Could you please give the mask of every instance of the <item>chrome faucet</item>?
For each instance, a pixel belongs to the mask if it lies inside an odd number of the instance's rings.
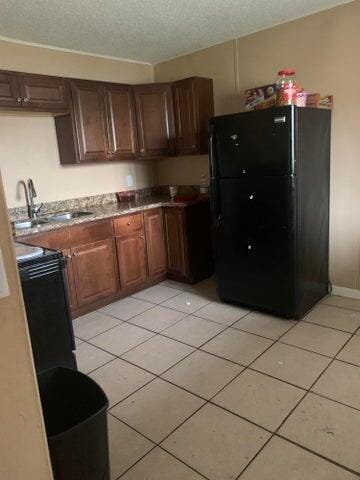
[[[28,214],[29,218],[36,218],[43,204],[43,203],[36,205],[34,204],[34,200],[37,196],[37,195],[32,179],[28,179],[27,184],[22,180],[19,183],[23,185],[25,193],[25,195],[27,206]]]

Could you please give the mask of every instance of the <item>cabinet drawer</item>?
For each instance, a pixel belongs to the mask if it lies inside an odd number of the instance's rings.
[[[140,230],[142,230],[143,226],[143,213],[135,213],[137,214],[128,215],[114,219],[113,222],[115,235],[120,237],[128,235]]]
[[[83,224],[71,227],[70,229],[70,242],[72,247],[83,245],[89,243],[95,242],[109,238],[113,236],[111,221],[109,220],[95,222]]]
[[[16,240],[45,248],[60,250],[68,249],[70,245],[69,232],[69,228],[61,228],[61,229],[54,231],[31,235],[17,238]]]

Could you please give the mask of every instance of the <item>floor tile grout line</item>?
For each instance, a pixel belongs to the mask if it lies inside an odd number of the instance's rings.
[[[359,407],[355,407],[349,404],[347,404],[336,399],[330,397],[326,395],[320,393],[313,390],[311,390],[307,393],[311,393],[313,395],[318,396],[325,399],[337,404],[344,406],[356,411],[360,412],[360,405]]]
[[[246,371],[248,367],[246,367],[237,375],[222,388],[218,391],[200,407],[198,411],[200,410],[209,404],[218,408],[222,408],[222,410],[228,411],[216,404],[213,404],[212,401],[222,390],[228,386],[235,380],[245,371]],[[176,432],[185,422],[181,424],[168,435],[162,442],[162,443],[168,438]],[[247,419],[240,417],[243,420],[254,425],[256,425],[255,424]],[[197,412],[194,412],[186,421],[190,420]],[[264,427],[260,427],[257,424],[256,426],[261,429],[267,431]],[[289,329],[294,328],[297,323],[296,323]],[[263,352],[256,358],[258,358],[265,352]],[[273,344],[268,347],[268,349],[272,347]],[[233,414],[235,414],[232,412],[227,412]],[[272,438],[272,434],[271,433],[270,438]],[[286,331],[284,334],[287,333]]]
[[[122,423],[127,427],[131,429],[144,438],[156,446],[160,443],[153,440],[145,434],[138,430],[133,426],[129,424],[124,420],[118,417],[113,413],[112,413],[110,409],[107,413],[113,417],[115,419],[121,423]]]
[[[283,341],[279,341],[280,344],[296,348],[300,350],[308,352],[322,356],[322,357],[330,359],[334,359],[335,357],[339,352],[335,353],[334,356],[330,355],[328,355],[314,351],[304,347],[299,347],[301,346],[291,344]]]
[[[162,445],[158,445],[158,449],[159,447],[162,451],[171,456],[175,459],[180,462],[187,467],[196,473],[201,477],[207,480],[211,480],[210,478],[201,473],[193,467],[185,462],[185,461],[175,455],[171,452],[165,449]]]
[[[360,314],[360,310],[357,310],[352,308],[336,305],[331,304],[327,303],[323,300],[322,300],[316,305],[324,305],[332,307],[339,309],[342,309],[351,311],[356,312]],[[349,297],[340,297],[343,298],[351,298]]]
[[[315,321],[306,320],[306,317],[300,321],[303,323],[325,328],[339,332],[349,334],[356,334],[357,331],[359,327],[355,327],[357,328],[353,331],[346,330],[334,327],[327,325],[320,324],[315,322]],[[360,314],[359,312],[359,316],[360,318]]]
[[[311,389],[332,362],[331,360],[328,365],[318,376],[315,380],[310,386],[304,393],[304,394],[294,406],[271,435],[269,439],[264,444],[256,454],[250,461],[243,469],[235,479],[238,480],[264,449],[266,446],[277,433],[287,420],[306,397]],[[301,320],[299,320],[288,330],[275,341],[273,345],[277,343],[282,343],[281,338],[289,332],[293,328],[298,325]],[[251,364],[248,366],[251,367]]]
[[[198,397],[200,398],[206,402],[200,407],[200,409],[204,407],[208,403],[213,404],[212,401],[213,398],[217,395],[225,388],[229,385],[242,373],[247,369],[253,370],[251,368],[251,364],[254,362],[277,342],[285,344],[285,343],[280,341],[281,337],[297,325],[298,325],[299,321],[298,321],[293,325],[281,336],[277,339],[276,340],[272,339],[268,339],[271,340],[272,340],[272,344],[263,352],[252,362],[246,367],[235,377],[226,384],[228,385],[226,385],[215,394],[214,395],[210,400],[204,399],[202,397]],[[163,380],[168,381],[160,376],[161,375],[162,375],[179,363],[184,360],[195,351],[198,350],[207,343],[211,341],[212,339],[205,341],[201,346],[197,347],[195,347],[195,350],[175,364],[170,367],[162,373],[159,375],[157,375],[144,385],[140,387],[140,388],[133,392],[128,396],[125,398],[127,398],[135,393],[153,381],[157,378],[161,378]],[[268,441],[274,436],[281,426],[293,412],[297,407],[303,400],[307,395],[308,393],[312,393],[316,395],[317,395],[316,392],[312,392],[309,390],[313,387],[309,387],[311,388],[307,391],[305,393],[301,400],[300,400],[294,408],[284,420],[280,426],[278,428],[275,433],[273,433]],[[313,383],[312,386],[313,386],[335,360],[337,358],[333,357],[327,357],[327,355],[326,358],[330,358],[330,362],[328,366],[324,369],[318,377]],[[344,331],[344,333],[349,333],[351,336],[339,350],[336,355],[340,355],[339,354],[342,350],[348,343],[356,334],[357,330],[351,334],[351,332],[348,332]],[[232,324],[227,326],[216,335],[212,338],[214,338],[224,332],[229,328],[231,328],[231,326],[242,318],[246,317],[245,316],[250,314],[252,312],[249,312],[238,320],[237,320]],[[292,347],[298,348],[301,350],[309,351],[309,352],[317,354],[323,356],[325,356],[326,355],[319,354],[318,352],[314,352],[310,350],[305,349],[301,349],[303,348],[292,345],[288,345]],[[193,315],[197,311],[199,310],[210,303],[212,302],[210,302],[205,305],[201,307],[194,312],[192,313],[186,314],[186,316],[182,319],[179,320],[179,322],[189,316]],[[343,405],[352,408],[351,406],[347,405],[337,401],[330,398],[328,399],[330,400]],[[157,335],[161,335],[161,333],[162,332],[155,332],[151,331],[151,333],[156,333],[151,338],[146,340],[145,342]],[[156,306],[157,305],[159,305],[164,306],[160,304],[153,304],[153,306],[145,311],[150,310]],[[177,295],[175,295],[172,297],[170,298],[173,298],[181,294],[182,293],[186,293],[183,291],[179,291],[181,292]],[[249,420],[245,418],[238,415],[236,416],[238,416],[246,421],[249,421]],[[334,330],[338,330],[331,327],[326,326],[323,328],[329,328]],[[116,356],[116,357],[108,362],[106,363],[109,363],[115,359],[121,357]],[[127,320],[127,321],[135,317],[141,314],[137,314]],[[265,428],[259,425],[255,424],[253,424],[263,429]],[[191,416],[187,418],[184,422],[184,423],[190,419],[192,415]],[[268,442],[266,442],[262,448],[258,453],[263,449]],[[237,365],[241,366],[243,366],[235,362],[231,362]],[[181,388],[183,387],[174,384],[176,387]],[[309,451],[315,454],[317,453],[309,449]],[[224,326],[224,324],[220,324],[217,322],[213,322],[223,326]],[[84,342],[88,343],[92,344],[86,340],[84,340]],[[229,411],[229,413],[237,415],[233,412]],[[185,345],[189,345],[184,342],[182,342],[180,341],[180,343],[184,343]],[[222,407],[216,404],[214,404],[218,407],[222,408]],[[169,436],[173,433],[176,429],[170,433]],[[142,368],[136,365],[134,365],[138,368]],[[172,340],[177,341],[178,341],[180,340],[175,339]],[[116,327],[116,326],[109,329],[110,330]],[[116,404],[111,407],[112,409],[113,407],[118,404]],[[212,321],[208,319],[207,319],[203,319],[205,320]],[[194,394],[194,393],[189,391],[189,393]],[[241,475],[243,474],[243,470],[240,474]],[[252,333],[250,332],[246,332],[245,330],[245,333]],[[150,373],[153,375],[155,375],[151,372],[148,373]],[[210,354],[212,354],[209,352],[205,352]],[[279,379],[278,379],[276,380],[283,381]],[[120,319],[119,319],[116,317],[118,320],[122,320]],[[259,336],[259,335],[254,334],[254,335]],[[162,336],[166,337],[167,336],[163,335]],[[122,401],[126,400],[125,399],[121,400]],[[254,423],[252,422],[250,420],[250,423]],[[328,460],[325,456],[324,458]],[[186,465],[186,464],[184,461],[183,463]],[[168,307],[163,307],[166,308],[170,308]],[[179,312],[182,313],[186,313],[184,312]],[[90,340],[95,337],[92,337]],[[113,355],[111,352],[107,352],[110,353]],[[306,323],[310,323],[312,322],[308,322]],[[141,327],[139,326],[139,328],[143,328]],[[266,338],[268,337],[264,337],[262,338]],[[188,390],[182,389],[186,391]],[[223,410],[227,410],[223,408]],[[149,451],[146,455],[149,453],[150,453]],[[100,347],[95,346],[98,348]],[[268,431],[267,429],[264,430]],[[146,370],[145,370],[146,372],[148,371]],[[196,413],[195,411],[194,415]],[[248,466],[250,464],[249,462]],[[190,466],[189,466],[190,468],[192,467]],[[123,475],[122,473],[121,477]],[[203,317],[198,317],[201,318]],[[318,325],[321,326],[323,325]],[[169,328],[171,327],[166,327]],[[241,329],[236,329],[239,330]],[[104,333],[106,332],[101,332]],[[137,347],[132,347],[135,348]],[[126,353],[122,354],[123,355]],[[130,363],[132,362],[127,362]],[[343,362],[346,363],[348,362]],[[264,372],[259,372],[262,373]],[[321,396],[323,395],[318,395]],[[323,397],[326,398],[328,397]],[[163,441],[166,439],[162,440]]]
[[[143,459],[157,448],[157,447],[155,444],[152,448],[143,455],[136,461],[117,477],[116,478],[115,480],[119,480],[134,467]]]
[[[332,464],[340,468],[341,469],[358,476],[360,475],[360,471],[356,471],[345,465],[339,463],[334,460],[327,457],[322,454],[310,449],[310,448],[301,444],[278,433],[277,432],[274,436],[274,437],[279,438],[290,443],[295,446],[312,454],[322,459],[327,462]]]
[[[253,462],[255,459],[270,441],[275,436],[279,436],[278,433],[281,428],[294,412],[309,394],[314,386],[325,372],[327,371],[330,366],[335,360],[335,358],[333,358],[321,373],[317,377],[303,396],[296,404],[291,410],[271,436],[268,440],[240,473],[236,480],[240,479],[240,478],[247,469]],[[338,355],[340,352],[350,340],[352,338],[351,336],[340,349],[337,353]],[[317,452],[310,449],[308,451],[320,457]],[[332,463],[335,463],[331,459],[325,458]],[[345,469],[349,469],[346,466]],[[286,437],[283,438],[286,440]]]

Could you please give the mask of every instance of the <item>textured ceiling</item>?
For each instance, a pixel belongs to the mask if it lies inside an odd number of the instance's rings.
[[[235,38],[315,12],[348,2],[347,0],[105,0],[0,0],[0,36],[18,40],[78,51],[134,60],[155,63]]]

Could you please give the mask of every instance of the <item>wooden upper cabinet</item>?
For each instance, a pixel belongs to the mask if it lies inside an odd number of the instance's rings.
[[[104,86],[104,93],[109,147],[111,154],[111,159],[115,160],[130,159],[136,159],[138,154],[137,143],[136,120],[133,91],[131,87],[127,85],[110,84]]]
[[[69,109],[68,98],[68,85],[64,78],[40,75],[28,74],[20,74],[19,77],[21,104],[23,108],[46,111],[53,112],[61,112]]]
[[[211,79],[196,77],[187,78],[173,83],[176,136],[176,151],[178,155],[195,154],[205,154],[208,150],[208,119],[214,115],[213,82]]]
[[[21,105],[21,100],[18,79],[18,74],[10,72],[0,72],[0,107],[14,107],[19,108]]]
[[[77,138],[78,151],[79,157],[77,161],[82,162],[105,161],[109,159],[108,144],[104,109],[102,88],[97,82],[87,81],[72,81],[71,86],[73,102],[73,111],[75,126],[75,134]],[[76,162],[67,162],[71,164]]]
[[[173,155],[175,150],[175,138],[174,121],[173,98],[171,84],[150,84],[134,86],[137,122],[139,145],[139,156],[142,158],[147,158]]]
[[[147,254],[149,277],[153,279],[161,276],[165,274],[167,269],[166,254],[163,220],[162,209],[158,208],[150,210],[144,212],[144,220],[146,239]]]

